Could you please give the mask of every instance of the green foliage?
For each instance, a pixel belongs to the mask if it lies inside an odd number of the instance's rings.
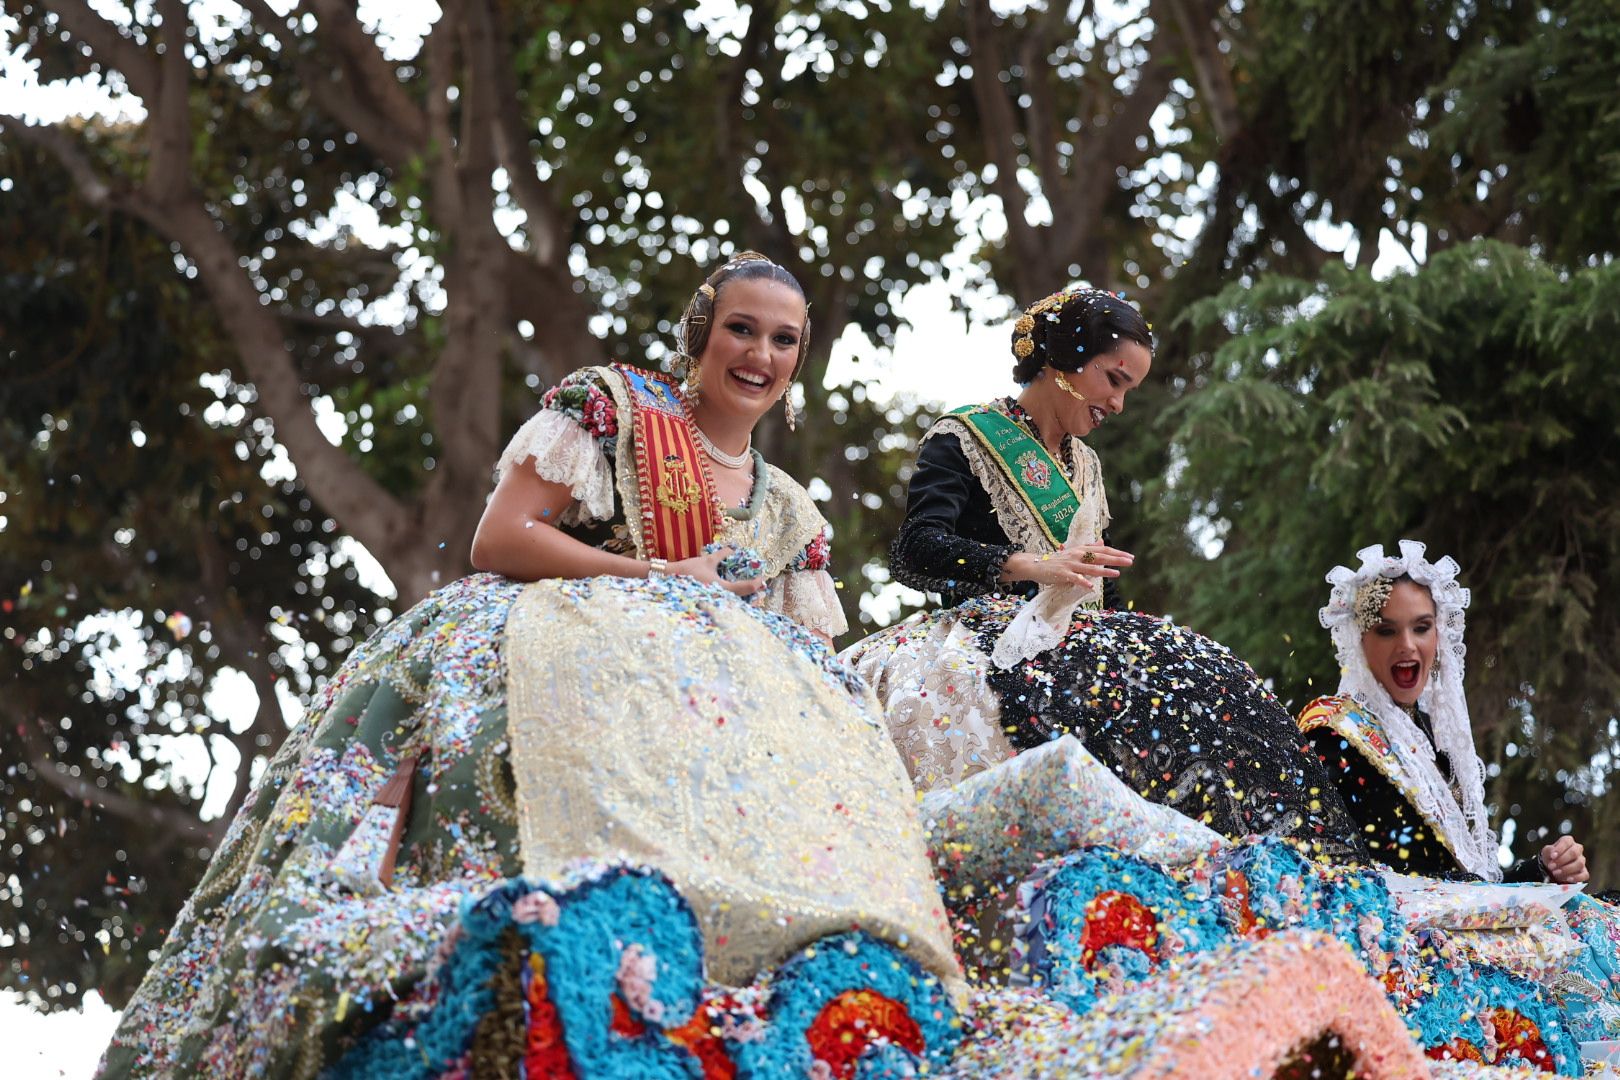
[[[851,325],[880,342],[891,342],[900,320],[894,305],[908,287],[937,278],[960,228],[950,215],[952,192],[972,190],[973,116],[955,84],[939,80],[951,27],[907,5],[861,7],[799,3],[750,10],[734,36],[713,36],[684,5],[525,5],[514,10],[513,34],[531,151],[565,203],[580,210],[575,234],[590,262],[585,279],[607,314],[607,350],[620,361],[656,365],[670,354],[676,322],[699,277],[723,252],[752,246],[794,270],[812,302],[812,353],[803,378],[805,426],[793,436],[773,416],[756,439],[771,460],[802,479],[827,485],[822,509],[832,523],[841,597],[852,626],[904,508],[904,484],[898,479],[920,434],[908,403],[876,408],[862,389],[829,391],[820,378],[834,340]]]
[[[838,329],[851,322],[879,339],[888,339],[897,325],[891,299],[909,285],[933,279],[958,234],[948,215],[951,192],[973,182],[957,127],[966,122],[955,90],[935,83],[948,48],[948,26],[906,5],[779,4],[748,11],[735,35],[714,36],[687,6],[627,3],[522,6],[511,33],[522,48],[520,95],[535,137],[530,148],[568,204],[583,209],[577,235],[590,253],[590,281],[615,317],[613,351],[622,358],[658,357],[700,271],[730,246],[758,248],[796,271],[811,293],[815,317]]]
[[[218,815],[244,795],[254,759],[279,743],[287,728],[274,698],[278,684],[296,698],[373,626],[375,597],[335,552],[336,526],[295,482],[265,480],[261,471],[276,458],[269,426],[238,424],[254,394],[219,369],[220,350],[193,285],[174,273],[171,253],[136,222],[86,213],[69,182],[47,157],[8,145],[0,153],[0,167],[14,184],[0,203],[0,245],[9,253],[0,280],[6,407],[0,418],[0,666],[6,673],[0,709],[9,736],[0,745],[0,843],[7,852],[0,875],[0,982],[50,1007],[71,1006],[92,986],[117,1007],[132,993],[227,819]],[[245,675],[262,701],[256,715],[238,680],[229,694],[213,681],[227,668]],[[177,612],[192,620],[193,631],[183,639],[164,624]],[[212,785],[215,817],[198,818]]]
[[[1416,534],[1458,557],[1475,591],[1471,689],[1503,808],[1529,826],[1556,825],[1564,786],[1600,791],[1615,733],[1615,376],[1603,362],[1616,331],[1615,204],[1620,191],[1619,34],[1608,0],[1359,6],[1319,0],[1221,6],[1215,14],[1237,127],[1217,137],[1190,50],[1159,7],[1104,30],[1093,5],[1034,7],[990,22],[999,57],[973,56],[962,5],[792,0],[706,24],[692,2],[512,3],[492,5],[508,70],[493,73],[557,220],[522,206],[516,181],[448,170],[441,134],[406,150],[352,130],[318,91],[335,69],[369,109],[375,90],[321,28],[271,37],[230,17],[190,40],[190,181],[281,328],[305,398],[331,400],[345,427],[341,448],[384,491],[405,500],[433,490],[454,447],[511,434],[560,372],[603,357],[659,363],[697,275],[733,249],[755,246],[796,270],[811,296],[816,328],[799,433],[767,420],[758,437],[769,458],[823,493],[847,613],[881,582],[925,409],[821,384],[829,348],[848,325],[890,343],[906,289],[937,278],[985,205],[998,159],[1021,172],[1004,213],[1031,226],[1032,245],[986,241],[966,276],[1028,301],[1073,274],[1136,286],[1161,339],[1154,378],[1094,440],[1108,472],[1116,542],[1144,556],[1124,587],[1140,607],[1170,611],[1230,644],[1297,701],[1336,682],[1315,612],[1324,571],[1363,544]],[[11,731],[0,776],[0,982],[65,1006],[94,984],[116,1005],[130,992],[222,824],[199,817],[208,782],[176,771],[176,751],[217,752],[212,783],[234,790],[285,732],[275,687],[306,696],[379,615],[340,550],[354,527],[289,478],[275,427],[191,258],[147,225],[79,198],[69,174],[9,126],[0,140],[0,394],[0,651],[9,661],[0,712]],[[466,186],[523,257],[500,265],[507,289],[473,293],[437,278],[469,236],[446,192]],[[495,359],[503,394],[482,430],[450,429],[434,401],[435,375],[455,348]],[[113,67],[63,31],[66,7],[28,1],[7,6],[44,82]],[[92,121],[62,125],[90,167],[123,192],[150,175],[147,130]],[[1418,274],[1377,283],[1316,243],[1314,223],[1353,225],[1369,265],[1381,228],[1436,255]],[[468,38],[434,33],[422,54],[384,65],[411,107],[426,108],[434,73]],[[1620,849],[1620,799],[1568,807],[1593,848]],[[262,707],[241,731],[242,706],[209,699],[225,670],[247,673]],[[1009,127],[981,118],[970,69],[1015,103]],[[475,143],[465,66],[442,130]],[[1152,139],[1123,120],[1129,89],[1148,84]],[[340,202],[377,217],[366,237],[325,221]],[[473,307],[489,315],[475,350],[457,336],[456,317]],[[385,565],[441,528],[444,520],[420,517]],[[147,48],[164,36],[139,4],[132,38]],[[162,625],[177,610],[198,624],[183,641]],[[1519,244],[1455,247],[1475,235]]]
[[[1429,127],[1433,141],[1431,160],[1451,165],[1450,180],[1467,188],[1479,185],[1527,240],[1534,240],[1560,261],[1577,264],[1615,252],[1620,201],[1620,81],[1616,78],[1615,57],[1620,54],[1620,23],[1611,0],[1565,0],[1528,11],[1518,34],[1471,52],[1437,93]]]
[[[1190,309],[1185,317],[1200,339],[1220,343],[1207,358],[1206,382],[1162,419],[1181,468],[1152,491],[1188,529],[1160,536],[1153,553],[1180,614],[1251,661],[1295,708],[1338,684],[1329,641],[1312,616],[1326,596],[1321,574],[1365,545],[1412,536],[1457,559],[1473,595],[1469,633],[1469,689],[1475,725],[1486,759],[1503,765],[1494,789],[1505,810],[1517,803],[1520,834],[1574,818],[1592,846],[1593,799],[1605,790],[1589,763],[1615,749],[1615,717],[1620,714],[1620,506],[1613,493],[1620,490],[1620,377],[1609,357],[1620,326],[1620,265],[1564,273],[1511,246],[1487,240],[1445,251],[1419,270],[1382,281],[1334,266],[1318,282],[1265,278],[1251,288],[1234,287]],[[1533,803],[1523,791],[1567,784],[1569,796]]]

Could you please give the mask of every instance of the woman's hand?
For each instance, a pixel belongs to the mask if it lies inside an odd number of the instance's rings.
[[[1572,884],[1586,882],[1589,878],[1583,847],[1570,836],[1564,836],[1554,843],[1543,848],[1538,858],[1550,881],[1561,884]]]
[[[746,597],[756,594],[765,588],[764,578],[736,581],[723,580],[717,572],[720,561],[734,554],[735,548],[725,546],[711,553],[669,563],[667,567],[667,573],[688,576],[707,584],[716,584],[739,596]]]
[[[1000,577],[1002,582],[1031,581],[1044,585],[1085,585],[1098,578],[1119,577],[1121,568],[1130,567],[1134,562],[1134,555],[1099,543],[1094,543],[1041,555],[1024,552],[1015,553],[1007,559]]]

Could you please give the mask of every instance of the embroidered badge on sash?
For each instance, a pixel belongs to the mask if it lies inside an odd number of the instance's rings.
[[[653,373],[616,364],[613,369],[624,379],[631,405],[636,466],[642,514],[644,555],[675,561],[696,556],[717,536],[721,522],[712,482],[696,442],[687,405],[667,380]]]
[[[1036,488],[1046,488],[1050,486],[1052,474],[1049,466],[1032,451],[1027,451],[1016,460],[1020,470],[1020,474],[1025,483]]]
[[[1036,523],[1053,548],[1061,547],[1067,536],[1070,521],[1080,507],[1079,496],[1072,483],[1061,472],[1051,454],[1025,431],[1023,427],[1003,413],[985,406],[966,406],[952,411],[949,415],[959,418],[982,446],[1031,513]]]
[[[701,486],[692,478],[687,463],[674,453],[663,458],[664,474],[658,485],[656,497],[659,504],[679,514],[685,514],[702,499]]]

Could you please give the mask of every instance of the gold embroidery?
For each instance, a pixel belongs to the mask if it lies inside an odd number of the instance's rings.
[[[515,801],[515,788],[507,763],[506,751],[508,745],[506,739],[492,740],[475,762],[476,783],[481,798],[490,816],[509,824],[517,824],[517,807]]]
[[[868,693],[857,702],[775,638],[739,604],[723,594],[691,611],[676,612],[639,581],[598,579],[529,584],[513,606],[507,626],[508,728],[516,786],[523,873],[552,878],[574,859],[620,857],[662,869],[687,898],[704,934],[710,975],[737,986],[802,945],[857,925],[891,941],[905,941],[918,961],[947,977],[957,974],[948,929],[929,867],[913,795],[894,750],[872,719],[877,710]]]
[[[655,496],[659,504],[678,514],[686,513],[701,500],[701,489],[690,473],[688,464],[677,455],[671,454],[663,457],[664,473]]]
[[[1384,777],[1419,818],[1427,824],[1432,834],[1461,866],[1456,845],[1440,823],[1422,811],[1409,779],[1390,764],[1391,755],[1386,748],[1374,746],[1368,739],[1368,733],[1348,715],[1351,711],[1363,713],[1357,702],[1349,698],[1320,698],[1307,705],[1295,722],[1302,734],[1321,729],[1327,729],[1338,735],[1376,771]],[[1322,707],[1333,702],[1333,712],[1325,713]],[[1383,739],[1383,734],[1375,729],[1377,737]]]
[[[300,1047],[292,1072],[292,1080],[312,1080],[319,1075],[325,1064],[323,1040],[320,1036],[321,1028],[314,1024],[307,1024],[305,1028]],[[244,1066],[248,1063],[243,1061]]]
[[[209,868],[202,883],[198,887],[191,902],[194,910],[200,911],[235,890],[253,860],[265,821],[261,820],[246,827],[239,835],[228,853],[222,853]]]

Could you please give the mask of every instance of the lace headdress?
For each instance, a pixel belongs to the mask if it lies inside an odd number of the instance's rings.
[[[1465,869],[1490,881],[1501,880],[1497,840],[1488,823],[1484,799],[1484,767],[1476,751],[1463,686],[1465,666],[1465,614],[1471,592],[1457,583],[1458,564],[1448,556],[1433,564],[1424,558],[1424,544],[1402,539],[1399,555],[1386,555],[1381,544],[1359,550],[1360,569],[1337,565],[1325,578],[1332,586],[1330,602],[1318,612],[1321,624],[1330,631],[1342,672],[1338,694],[1352,697],[1378,717],[1424,817],[1444,829],[1446,841]],[[1404,577],[1427,589],[1435,604],[1439,639],[1435,663],[1418,703],[1432,723],[1433,744],[1419,729],[1413,718],[1390,696],[1371,671],[1360,644],[1363,632],[1376,622],[1395,581]],[[1447,754],[1458,787],[1454,790],[1440,770],[1435,748]]]

